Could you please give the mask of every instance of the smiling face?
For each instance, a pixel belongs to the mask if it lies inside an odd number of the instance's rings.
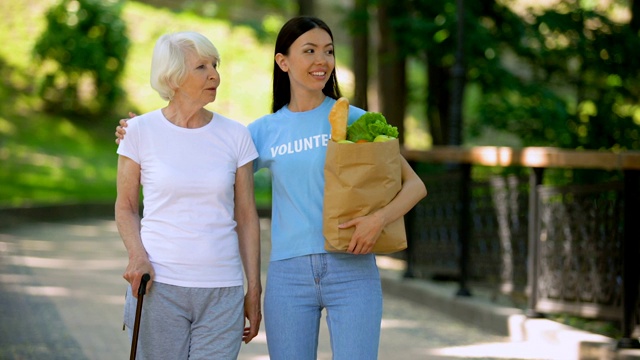
[[[291,45],[287,55],[279,53],[276,56],[276,62],[282,71],[287,72],[289,76],[292,94],[298,92],[322,92],[323,89],[335,67],[334,47],[331,37],[325,30],[318,28],[314,28],[301,35]]]
[[[194,51],[188,51],[186,58],[186,75],[181,85],[176,90],[174,98],[192,103],[198,104],[198,106],[204,106],[214,101],[217,94],[217,89],[220,83],[220,76],[217,70],[218,63],[218,59],[214,57],[210,58],[201,57]]]

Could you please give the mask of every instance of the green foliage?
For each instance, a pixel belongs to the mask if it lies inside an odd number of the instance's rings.
[[[640,74],[637,70],[640,66],[640,37],[629,23],[613,20],[612,14],[621,9],[588,7],[580,2],[561,2],[550,8],[529,9],[519,13],[497,1],[466,1],[465,5],[464,58],[467,85],[479,90],[472,103],[468,104],[474,111],[465,113],[465,134],[471,138],[479,136],[488,128],[507,132],[521,138],[523,146],[556,146],[566,148],[612,149],[640,149],[640,107],[637,100],[640,96]],[[456,1],[403,0],[404,5],[410,10],[404,13],[395,13],[393,23],[396,39],[405,53],[427,64],[430,90],[426,96],[428,107],[439,107],[440,117],[446,119],[448,106],[440,102],[447,100],[451,85],[449,73],[455,59]],[[443,92],[445,100],[440,99],[437,92]],[[428,121],[440,121],[432,116]],[[613,1],[610,6],[621,6]],[[431,115],[435,112],[426,110]]]
[[[407,13],[397,13],[392,22],[394,30],[397,34],[396,38],[404,54],[418,56],[425,60],[424,54],[439,54],[435,57],[427,59],[433,64],[452,66],[454,61],[453,52],[455,44],[455,7],[452,1],[439,1],[417,0],[417,1],[407,1],[408,9]]]
[[[31,76],[26,71],[11,66],[0,60],[0,88],[2,111],[0,115],[0,172],[0,207],[23,206],[33,204],[76,202],[112,202],[115,198],[116,157],[114,143],[110,141],[96,141],[96,138],[108,138],[113,132],[92,133],[74,123],[68,118],[31,110],[37,107],[38,100],[21,88],[20,84]]]
[[[98,0],[62,0],[59,4],[52,7],[46,15],[47,26],[34,47],[34,54],[45,70],[40,87],[40,93],[49,111],[81,115],[86,114],[93,115],[103,113],[112,108],[122,94],[118,81],[124,69],[129,46],[129,41],[126,35],[126,26],[120,15],[124,4],[123,0],[102,1]]]
[[[34,64],[30,56],[37,36],[45,31],[45,13],[54,1],[50,0],[26,0],[26,2],[0,1],[0,10],[11,15],[6,22],[0,22],[0,37],[4,45],[0,48],[0,164],[0,207],[76,202],[114,202],[115,196],[117,155],[114,140],[114,129],[119,118],[125,116],[128,109],[140,113],[155,109],[166,104],[150,87],[148,75],[151,52],[156,39],[165,32],[189,29],[201,32],[214,41],[223,57],[223,63],[219,69],[222,77],[222,89],[215,103],[211,105],[212,110],[246,123],[269,112],[269,86],[273,39],[263,43],[257,40],[254,32],[243,26],[236,26],[226,21],[214,20],[183,12],[177,13],[134,2],[126,2],[122,14],[135,45],[130,47],[121,83],[132,105],[120,104],[113,108],[121,114],[101,114],[91,117],[98,126],[86,126],[78,123],[76,116],[42,112],[43,102],[34,88],[35,70],[42,65],[51,66],[52,60],[43,60],[41,65]],[[271,201],[270,174],[262,172],[255,176],[256,199],[258,206],[268,207]]]
[[[295,13],[295,2],[288,0],[235,0],[213,1],[191,0],[172,1],[174,2],[158,1],[158,5],[165,6],[170,6],[174,13],[191,13],[201,18],[212,19],[217,19],[227,21],[237,26],[245,26],[252,29],[255,33],[255,36],[262,41],[270,42],[276,35],[284,21]],[[150,5],[155,1],[147,1]],[[274,29],[273,23],[276,24]]]
[[[573,139],[573,146],[578,147],[598,149],[640,149],[640,143],[638,123],[633,120],[637,117],[640,90],[638,68],[640,64],[637,54],[640,47],[640,39],[635,31],[627,24],[616,23],[605,14],[590,10],[585,10],[574,4],[566,4],[564,11],[547,11],[537,17],[531,27],[538,30],[534,39],[537,46],[536,58],[541,64],[541,68],[545,70],[540,78],[556,86],[567,88],[573,96],[567,107],[570,111],[566,124],[570,131]]]

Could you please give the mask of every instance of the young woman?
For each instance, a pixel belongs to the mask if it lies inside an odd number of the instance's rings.
[[[267,342],[271,360],[301,359],[306,360],[316,359],[321,311],[325,308],[334,360],[377,359],[382,311],[382,295],[380,279],[374,256],[370,251],[385,225],[403,216],[426,194],[425,186],[406,161],[402,158],[402,189],[390,204],[372,214],[346,222],[341,227],[356,227],[348,253],[328,253],[324,250],[323,221],[324,164],[330,129],[328,114],[340,93],[335,73],[334,46],[332,32],[324,22],[314,17],[296,17],[287,22],[280,31],[275,46],[272,114],[264,116],[248,126],[259,154],[254,169],[268,168],[272,176],[272,247],[264,301]],[[349,123],[353,122],[366,111],[350,106]]]

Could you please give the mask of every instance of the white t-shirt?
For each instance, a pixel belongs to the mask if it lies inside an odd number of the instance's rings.
[[[234,217],[234,187],[237,168],[255,159],[258,155],[249,133],[244,125],[215,113],[210,123],[200,128],[192,129],[178,127],[165,118],[159,109],[129,120],[125,139],[120,142],[117,153],[131,159],[140,165],[144,209],[141,224],[141,237],[155,272],[155,281],[177,286],[211,288],[237,286],[243,285],[243,274]]]

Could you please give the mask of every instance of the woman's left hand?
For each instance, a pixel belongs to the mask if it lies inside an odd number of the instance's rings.
[[[244,303],[245,319],[249,322],[249,326],[245,326],[243,333],[242,340],[247,344],[258,335],[260,324],[262,320],[262,316],[260,303],[261,295],[261,288],[259,289],[248,289],[244,299]]]
[[[355,227],[347,252],[355,254],[367,254],[371,252],[384,227],[384,221],[379,213],[374,213],[368,215],[356,218],[339,225],[339,228],[346,228]]]

